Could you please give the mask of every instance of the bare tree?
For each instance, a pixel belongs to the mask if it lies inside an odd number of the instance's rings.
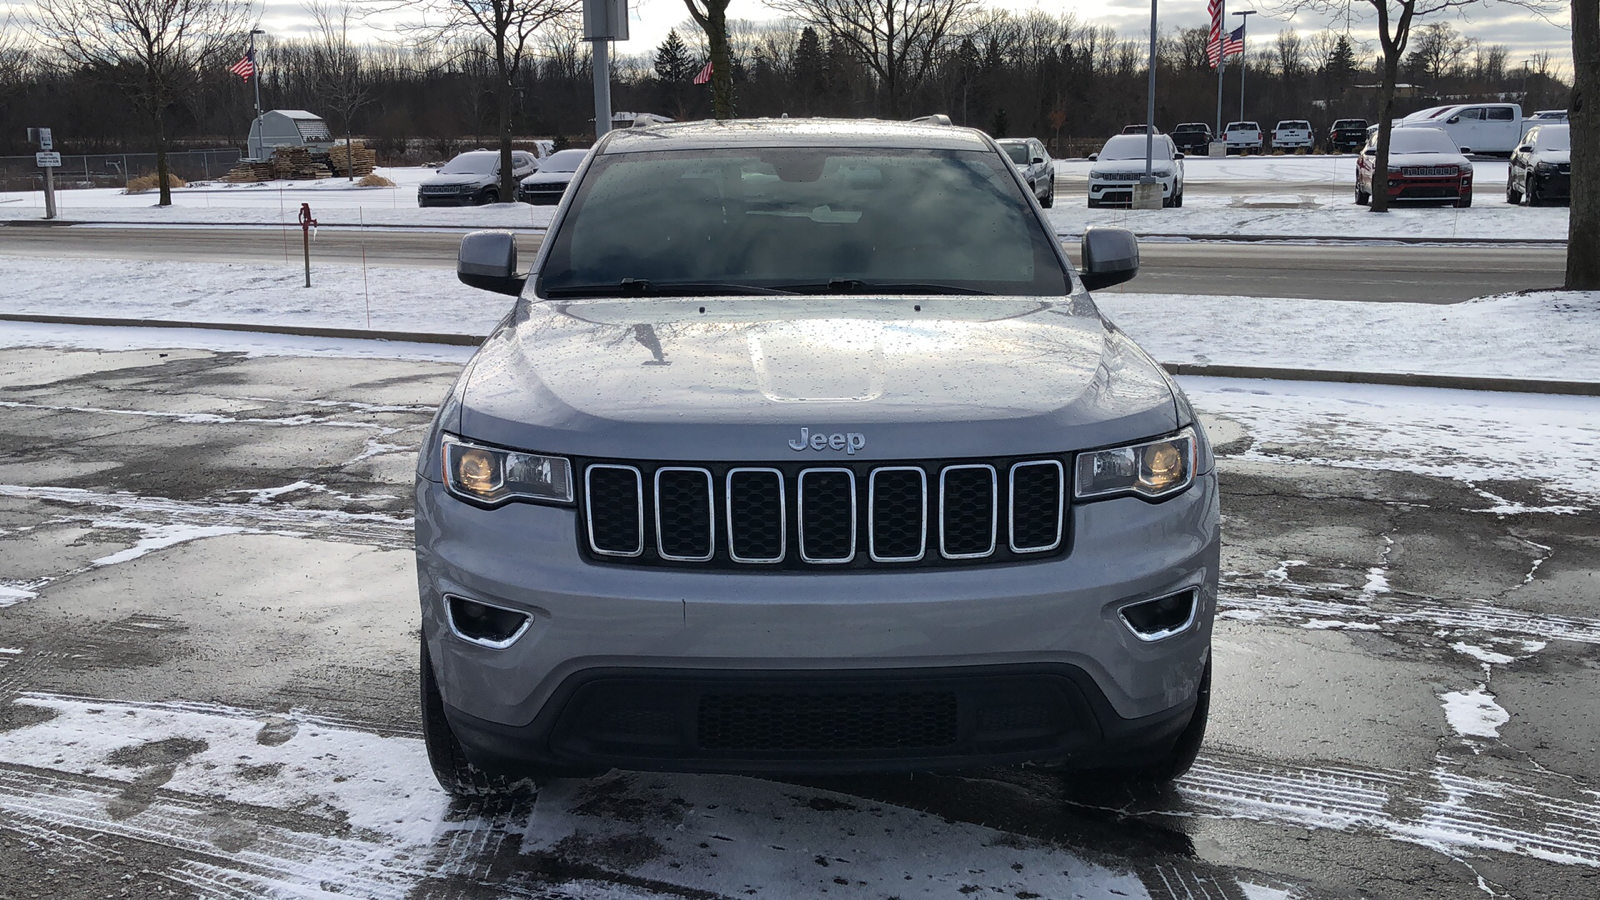
[[[250,0],[37,0],[27,14],[30,30],[66,64],[93,70],[116,85],[147,114],[154,130],[160,206],[171,205],[168,159],[167,110],[195,80],[202,68],[223,65],[228,56],[242,51],[253,14]]]
[[[846,46],[877,76],[889,116],[901,116],[903,100],[924,82],[941,53],[942,45],[963,18],[976,7],[976,0],[771,0],[769,5],[821,30]]]
[[[1280,0],[1274,4],[1274,10],[1287,15],[1307,11],[1349,23],[1375,18],[1380,49],[1379,131],[1374,166],[1371,212],[1387,213],[1389,205],[1387,186],[1394,100],[1400,65],[1410,43],[1415,21],[1449,13],[1460,13],[1472,6],[1486,4],[1490,0]],[[1544,14],[1553,8],[1551,0],[1498,0]],[[1584,5],[1581,0],[1573,6]]]
[[[10,95],[20,92],[28,82],[34,62],[33,55],[12,25],[12,16],[8,12],[4,19],[0,21],[0,102],[4,102]]]
[[[314,20],[315,30],[311,38],[311,60],[317,96],[338,114],[346,136],[347,180],[353,180],[354,163],[353,156],[352,121],[354,115],[374,100],[368,76],[364,69],[362,50],[350,41],[351,26],[359,17],[351,4],[334,5],[315,0],[305,7]]]
[[[732,73],[732,59],[726,10],[731,0],[683,0],[692,18],[704,34],[708,44],[711,67],[711,83],[713,91],[713,112],[716,119],[731,119],[734,113],[734,99]]]
[[[531,46],[542,33],[570,26],[582,10],[582,0],[398,0],[391,8],[423,13],[421,23],[400,27],[424,41],[454,46],[462,52],[483,57],[492,67],[495,97],[498,109],[500,168],[499,199],[509,202],[515,197],[516,181],[512,159],[513,113],[516,82],[530,54]]]
[[[1595,3],[1578,1],[1571,4],[1572,47],[1574,82],[1568,106],[1571,129],[1571,201],[1565,287],[1572,290],[1600,290],[1600,7]]]

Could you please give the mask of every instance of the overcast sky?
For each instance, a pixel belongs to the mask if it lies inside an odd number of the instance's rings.
[[[1509,61],[1514,68],[1532,54],[1549,51],[1562,72],[1570,71],[1570,35],[1564,26],[1568,20],[1567,3],[1563,0],[1549,22],[1518,6],[1490,1],[1471,7],[1463,17],[1448,17],[1458,30],[1492,44],[1506,44],[1511,50]],[[984,5],[1022,11],[1038,9],[1053,13],[1071,11],[1084,21],[1110,25],[1128,37],[1148,33],[1149,3],[1133,0],[980,0]],[[630,0],[631,39],[617,44],[615,53],[634,55],[651,53],[672,27],[691,28],[682,0]],[[1293,26],[1304,32],[1327,28],[1328,21],[1304,13],[1293,19],[1272,13],[1276,0],[1230,0],[1227,10],[1256,9],[1259,14],[1250,18],[1250,37],[1267,41],[1281,29]],[[302,0],[261,0],[262,27],[276,35],[287,37],[305,32],[311,25]],[[1165,32],[1174,27],[1198,27],[1207,24],[1206,0],[1159,0],[1160,29]],[[732,0],[728,11],[732,18],[758,21],[779,18],[762,0]],[[377,31],[390,28],[405,16],[396,12],[373,15],[369,21]],[[1376,41],[1373,23],[1357,21],[1351,30],[1355,38]],[[0,0],[0,9],[22,7],[32,0]]]

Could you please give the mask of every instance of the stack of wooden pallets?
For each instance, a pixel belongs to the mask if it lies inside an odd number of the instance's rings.
[[[376,152],[360,141],[353,141],[348,150],[344,142],[339,142],[330,149],[327,159],[329,168],[335,176],[363,176],[372,172],[376,166]]]

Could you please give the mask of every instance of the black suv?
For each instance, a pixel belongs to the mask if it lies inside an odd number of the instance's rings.
[[[1369,123],[1364,119],[1339,119],[1334,122],[1329,130],[1327,138],[1327,149],[1335,153],[1359,151],[1367,142]]]
[[[1208,153],[1209,145],[1212,140],[1212,133],[1208,125],[1204,123],[1180,123],[1170,135],[1179,152],[1189,155],[1198,155],[1203,156]]]

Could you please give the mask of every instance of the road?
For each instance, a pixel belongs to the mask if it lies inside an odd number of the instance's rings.
[[[1138,279],[1116,290],[1140,292],[1443,303],[1457,302],[1486,294],[1559,285],[1566,252],[1561,248],[1426,247],[1409,246],[1170,243],[1147,241],[1142,246],[1144,266]],[[214,227],[178,228],[95,226],[4,228],[0,254],[35,257],[169,259],[197,262],[295,262],[301,251],[299,230]],[[367,231],[329,228],[318,233],[312,249],[315,261],[382,266],[453,266],[460,232],[407,230]],[[523,259],[529,259],[541,240],[537,232],[518,235]]]
[[[1398,430],[1436,409],[1464,436],[1482,440],[1520,399],[1452,401],[1444,391],[1407,395],[1417,407],[1384,407],[1404,389],[1319,400],[1213,383],[1189,387],[1217,445],[1226,519],[1211,726],[1199,765],[1170,792],[1119,796],[1084,780],[1021,768],[934,775],[799,779],[615,773],[596,781],[555,781],[532,799],[451,804],[434,786],[417,732],[417,610],[409,499],[416,445],[459,366],[403,359],[267,356],[189,349],[82,350],[11,346],[0,357],[0,799],[0,895],[9,898],[310,896],[476,898],[990,897],[1339,898],[1584,900],[1600,877],[1594,656],[1600,625],[1592,600],[1600,563],[1592,499],[1560,495],[1544,480],[1472,475],[1469,459],[1438,466],[1470,481],[1426,474],[1455,445],[1421,440],[1403,455],[1363,442],[1360,419],[1397,415]],[[1576,442],[1544,446],[1555,479],[1585,455]],[[1507,437],[1500,458],[1514,459],[1540,440]]]

